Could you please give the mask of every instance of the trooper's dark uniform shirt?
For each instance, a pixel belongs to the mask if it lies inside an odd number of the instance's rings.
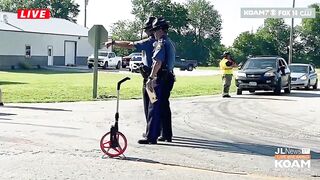
[[[163,38],[159,39],[157,43],[156,41],[155,51],[152,58],[153,59],[157,61],[162,61],[163,65],[165,62],[165,67],[166,67],[168,71],[173,71],[175,59],[175,48],[172,41],[165,35]]]
[[[138,41],[134,43],[134,47],[135,47],[137,51],[142,52],[142,58],[143,64],[149,67],[153,66],[152,65],[153,46],[153,45],[156,41],[154,37],[149,37],[149,38],[139,41]]]

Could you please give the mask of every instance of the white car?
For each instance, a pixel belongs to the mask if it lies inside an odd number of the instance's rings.
[[[136,55],[138,56],[133,56],[130,61],[129,64],[129,71],[134,72],[139,72],[140,70],[139,68],[141,64],[143,64],[142,60],[142,56],[140,55]]]
[[[312,88],[317,90],[318,80],[317,74],[313,65],[309,64],[291,63],[289,66],[291,73],[291,84],[292,88],[302,88],[309,89],[311,85]]]
[[[101,51],[101,49],[98,53],[98,67],[103,67],[103,69],[106,69],[108,67],[115,67],[116,69],[120,69],[121,65],[122,59],[121,57],[117,57],[115,53],[113,52]],[[88,57],[87,62],[88,68],[91,69],[94,65],[94,56],[92,53],[92,55]]]

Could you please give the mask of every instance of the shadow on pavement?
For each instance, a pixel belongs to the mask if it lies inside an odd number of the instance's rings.
[[[55,108],[44,108],[36,107],[20,106],[3,106],[3,108],[10,108],[25,109],[35,110],[50,111],[59,111],[72,112],[72,110],[68,110]]]
[[[269,156],[273,157],[278,148],[281,148],[278,146],[268,145],[258,144],[243,142],[230,142],[218,141],[214,141],[203,139],[184,137],[175,136],[172,143],[157,143],[160,145],[173,146],[180,147],[195,148],[206,149],[210,150],[226,152],[242,154],[247,154],[263,156]],[[320,159],[320,153],[312,151],[311,152],[311,158],[314,159]],[[284,147],[282,148],[287,148],[294,149],[296,148]],[[307,148],[309,147],[304,147]]]
[[[256,92],[253,94],[248,94],[250,97],[250,95],[253,96],[271,96],[278,97],[276,96],[280,97],[278,96],[285,97],[302,97],[309,98],[320,97],[320,93],[318,93],[318,91],[309,90],[307,91],[291,91],[291,93],[290,94],[286,94],[282,92],[281,95],[276,95],[272,92]],[[281,100],[283,99],[278,99]],[[265,99],[267,99],[266,97]]]
[[[232,98],[239,99],[253,99],[262,100],[260,99],[267,100],[282,101],[295,101],[297,100],[289,99],[274,98],[270,98],[266,97],[265,98],[257,96],[255,98],[254,95],[250,95],[248,96],[243,97],[239,96],[232,96]]]
[[[224,171],[211,169],[207,168],[192,166],[193,167],[189,166],[180,164],[170,163],[156,161],[148,159],[141,158],[129,157],[118,157],[114,158],[111,159],[114,159],[119,160],[123,160],[135,162],[149,163],[154,164],[159,164],[167,166],[180,167],[188,168],[191,169],[195,169],[207,171],[216,172],[227,174],[242,175],[249,175],[246,173],[242,172],[238,172]],[[110,158],[104,155],[102,158],[103,159],[108,159]]]
[[[320,96],[320,94],[318,93],[311,93],[311,91],[301,92],[301,91],[299,92],[292,92],[289,94],[288,95],[288,96],[292,97],[296,97],[311,98],[319,98]]]
[[[0,124],[5,124],[20,125],[32,126],[41,127],[50,128],[65,129],[74,130],[78,130],[81,128],[67,127],[61,126],[45,125],[38,124],[26,123],[9,122],[8,122],[0,122]]]
[[[0,120],[11,120],[13,119],[4,118],[0,118]]]
[[[141,162],[148,163],[158,164],[161,162],[157,161],[156,161],[148,159],[141,158],[129,157],[125,157],[121,159],[124,160],[137,162]]]
[[[17,114],[5,113],[0,113],[0,116],[10,116],[15,115]]]

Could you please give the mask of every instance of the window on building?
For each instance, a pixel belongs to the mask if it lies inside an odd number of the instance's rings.
[[[31,57],[31,46],[30,45],[26,45],[25,54],[26,57],[29,58]]]
[[[52,49],[50,47],[48,50],[48,56],[52,56]]]

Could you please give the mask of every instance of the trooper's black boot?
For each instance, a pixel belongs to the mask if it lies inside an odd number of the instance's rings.
[[[169,138],[162,137],[158,138],[158,141],[160,141],[164,142],[164,141],[168,142],[172,142],[172,138]]]
[[[139,142],[137,143],[142,144],[157,144],[157,141],[155,140],[142,139],[137,141]]]

